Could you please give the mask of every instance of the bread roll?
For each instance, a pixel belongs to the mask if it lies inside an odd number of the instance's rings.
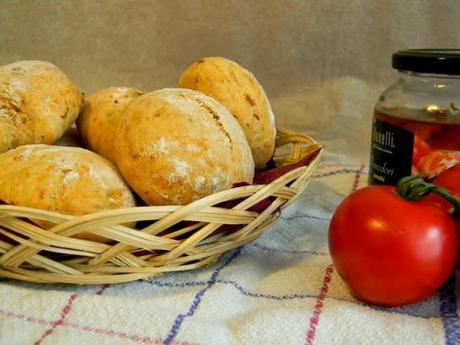
[[[179,83],[180,87],[197,90],[214,98],[227,107],[240,124],[248,140],[254,158],[256,169],[263,169],[274,153],[276,132],[275,121],[268,99],[262,87],[251,73],[236,63],[227,59],[219,57],[211,57],[199,60],[190,66],[182,75]]]
[[[113,146],[117,132],[117,122],[127,105],[134,99],[142,94],[139,90],[123,87],[112,87],[98,91],[85,99],[85,102],[81,113],[77,121],[78,130],[83,140],[90,149],[102,155],[109,160],[114,161],[114,155]]]
[[[18,146],[33,143],[40,143],[51,144],[58,140],[77,118],[82,104],[82,93],[66,76],[60,69],[51,63],[40,61],[21,61],[0,67],[0,153]]]
[[[83,148],[42,145],[26,145],[11,150],[0,155],[0,201],[7,204],[30,207],[74,215],[82,215],[104,210],[135,206],[134,197],[113,164],[97,154]],[[100,236],[82,233],[79,237],[94,240],[101,240]]]
[[[248,143],[241,128],[226,108],[215,100],[199,92],[183,89],[163,89],[140,96],[128,105],[120,122],[120,131],[116,145],[116,162],[127,183],[134,189],[145,202],[151,205],[186,204],[215,192],[230,188],[235,183],[244,181],[250,183],[254,174],[254,164]]]

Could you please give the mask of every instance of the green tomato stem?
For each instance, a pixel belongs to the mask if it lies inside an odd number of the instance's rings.
[[[397,186],[397,191],[398,195],[407,200],[412,201],[417,201],[421,199],[430,193],[434,193],[440,196],[451,203],[453,205],[453,209],[451,212],[453,216],[459,215],[460,209],[460,199],[454,195],[448,190],[444,188],[431,183],[425,181],[421,175],[417,175],[411,176],[404,177],[398,181]]]

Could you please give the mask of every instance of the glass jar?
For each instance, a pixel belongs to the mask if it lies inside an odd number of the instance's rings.
[[[432,179],[446,169],[460,163],[460,50],[448,49],[414,49],[399,51],[392,55],[392,66],[399,71],[399,79],[387,88],[380,97],[375,107],[373,119],[369,179],[369,184],[380,184],[395,185],[400,178],[413,174],[423,174]]]

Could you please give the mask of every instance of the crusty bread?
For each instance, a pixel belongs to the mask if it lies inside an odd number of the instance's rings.
[[[106,89],[100,90],[88,97],[85,97],[84,105],[81,113],[77,120],[77,126],[81,137],[88,147],[108,159],[114,162],[114,152],[113,147],[117,131],[117,125],[119,117],[122,116],[124,110],[131,101],[143,93],[137,89],[122,87],[111,87]]]
[[[115,147],[117,165],[128,184],[134,189],[145,202],[151,205],[186,204],[215,192],[230,188],[235,183],[244,181],[250,183],[254,174],[254,163],[248,143],[240,126],[225,107],[215,100],[199,92],[185,89],[164,89],[148,93],[133,100],[127,107],[124,116],[120,119],[119,132]]]
[[[188,68],[182,75],[179,82],[180,87],[197,90],[214,98],[227,107],[240,124],[248,140],[254,158],[256,169],[263,169],[272,156],[275,148],[275,138],[276,134],[275,121],[268,99],[262,87],[251,73],[236,63],[227,59],[219,57],[208,57],[197,61]]]
[[[0,155],[0,201],[13,205],[24,206],[53,211],[74,215],[82,215],[104,210],[135,206],[134,198],[115,166],[107,160],[97,154],[83,148],[43,145],[25,145],[9,151]],[[84,233],[79,237],[94,240],[101,240],[100,236]]]
[[[51,144],[58,140],[77,118],[81,107],[83,98],[81,92],[66,76],[60,69],[51,63],[40,61],[21,61],[0,67],[0,153],[24,144],[40,143]]]

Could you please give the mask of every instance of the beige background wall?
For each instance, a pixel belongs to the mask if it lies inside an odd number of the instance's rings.
[[[329,158],[366,162],[372,107],[382,88],[395,78],[396,74],[390,67],[391,53],[398,49],[424,47],[460,47],[460,2],[443,0],[323,0],[288,1],[284,0],[232,0],[224,1],[202,0],[48,0],[22,1],[0,0],[0,65],[23,59],[42,59],[57,63],[87,94],[104,87],[119,85],[133,86],[145,91],[176,85],[178,77],[188,64],[203,56],[218,55],[233,59],[252,71],[267,90],[280,124],[310,132],[327,145]]]

